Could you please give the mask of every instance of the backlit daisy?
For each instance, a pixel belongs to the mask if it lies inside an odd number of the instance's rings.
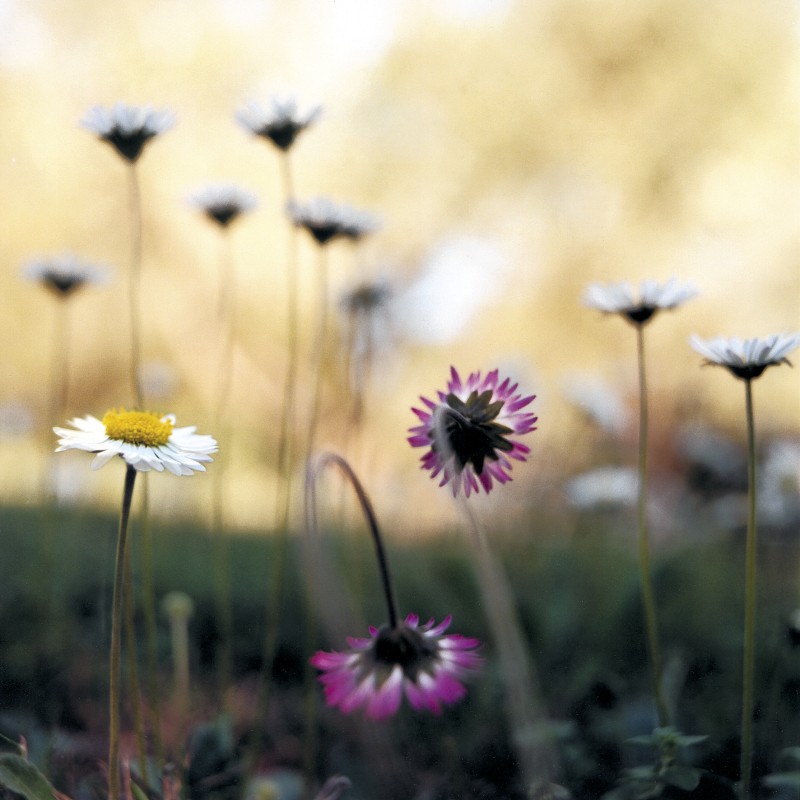
[[[57,452],[74,449],[97,454],[91,464],[92,469],[99,469],[116,456],[121,456],[128,465],[141,472],[166,470],[176,475],[187,476],[197,471],[205,471],[203,464],[212,461],[211,454],[218,450],[216,439],[208,435],[197,435],[195,426],[175,428],[175,415],[170,414],[162,416],[148,412],[111,410],[100,420],[90,415],[69,421],[74,429],[55,427],[54,432],[59,436]]]
[[[762,338],[754,338],[743,340],[737,337],[704,340],[695,335],[690,338],[690,345],[706,359],[706,364],[725,366],[736,377],[747,380],[760,376],[768,366],[784,364],[792,365],[787,357],[789,353],[800,345],[800,333],[793,334],[777,334]]]
[[[108,273],[104,269],[82,261],[72,254],[64,254],[44,257],[31,261],[23,267],[23,275],[29,280],[40,283],[60,298],[66,298],[85,285],[105,283],[108,278]]]
[[[227,227],[241,215],[255,209],[257,202],[255,195],[235,185],[223,183],[224,184],[211,184],[202,188],[189,197],[189,203],[204,213],[206,217],[223,228]]]
[[[583,300],[585,305],[607,313],[618,313],[634,324],[642,325],[649,321],[658,310],[674,309],[696,295],[696,289],[690,284],[679,285],[675,278],[670,278],[663,286],[653,280],[642,281],[637,295],[628,282],[604,285],[592,284],[584,291]]]
[[[173,112],[165,109],[155,110],[148,106],[136,107],[119,102],[109,109],[98,106],[92,107],[80,121],[81,126],[94,133],[102,140],[112,145],[123,158],[132,163],[137,161],[145,145],[149,140],[170,129],[174,125],[175,119]]]
[[[454,635],[443,635],[452,620],[449,615],[437,626],[432,619],[420,628],[417,614],[410,614],[395,627],[385,625],[379,629],[370,626],[370,638],[348,638],[350,650],[343,652],[317,652],[310,662],[323,672],[319,680],[324,684],[327,703],[347,714],[363,707],[367,717],[378,720],[391,716],[397,712],[404,694],[414,710],[426,709],[436,714],[441,713],[442,704],[453,704],[467,694],[462,679],[480,670],[482,659],[474,650],[481,644],[477,639]]]
[[[281,151],[289,151],[299,134],[319,119],[323,109],[318,105],[302,113],[298,109],[295,99],[289,98],[272,98],[271,108],[252,102],[236,113],[235,118],[242,126],[253,134],[268,140]]]
[[[501,484],[510,481],[511,459],[525,461],[530,450],[527,446],[508,437],[533,432],[537,418],[533,413],[522,410],[532,402],[535,396],[524,396],[516,392],[518,385],[507,378],[500,382],[497,369],[489,372],[484,379],[480,372],[470,374],[465,382],[451,366],[451,377],[446,392],[438,391],[438,403],[421,396],[425,409],[411,408],[422,423],[410,429],[409,443],[413,446],[430,448],[421,458],[423,469],[431,471],[431,478],[442,475],[440,487],[450,482],[453,495],[457,496],[462,486],[467,497],[481,485],[486,493],[491,491],[494,480]]]

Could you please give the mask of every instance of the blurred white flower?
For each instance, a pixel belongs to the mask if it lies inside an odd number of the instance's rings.
[[[241,215],[255,209],[258,205],[256,196],[234,184],[226,183],[207,184],[190,195],[188,199],[189,204],[201,211],[213,222],[224,228],[227,227]]]
[[[759,481],[758,504],[759,517],[766,522],[774,524],[791,524],[800,519],[800,442],[787,440],[771,442],[758,475]]]
[[[156,136],[169,130],[175,124],[175,115],[167,109],[155,110],[148,106],[140,107],[132,106],[119,102],[109,109],[98,106],[92,107],[80,121],[81,126],[94,133],[102,140],[109,144],[126,160],[132,163],[137,161],[146,143]]]
[[[84,286],[93,284],[98,285],[105,283],[109,280],[109,271],[104,267],[87,263],[70,253],[58,254],[60,255],[45,256],[31,260],[23,268],[23,276],[27,279],[41,284],[60,298],[66,298]]]
[[[649,321],[659,310],[674,309],[696,295],[698,291],[690,284],[679,284],[674,277],[662,285],[653,280],[646,280],[641,282],[637,296],[634,290],[628,282],[604,285],[592,284],[585,291],[583,297],[584,304],[603,312],[620,314],[633,324],[642,325]]]
[[[638,480],[636,470],[626,467],[605,466],[591,470],[568,480],[565,485],[565,494],[570,505],[576,508],[586,510],[601,508],[611,508],[632,506],[636,504],[638,493]]]
[[[743,340],[737,337],[724,338],[720,337],[709,340],[704,340],[694,334],[690,339],[691,346],[706,359],[707,364],[724,366],[735,376],[744,380],[749,380],[760,376],[768,366],[784,364],[792,366],[787,357],[789,353],[800,345],[800,333],[788,334],[781,333],[762,338],[754,338]]]
[[[565,382],[563,391],[567,400],[578,409],[592,422],[605,432],[615,434],[624,431],[630,421],[630,413],[618,392],[606,382],[591,376],[572,375]]]
[[[277,148],[285,152],[291,148],[299,134],[319,119],[322,112],[321,106],[316,106],[307,111],[300,113],[296,100],[292,97],[272,97],[271,106],[267,107],[255,102],[250,102],[235,114],[236,120],[247,130],[254,135],[267,139]]]

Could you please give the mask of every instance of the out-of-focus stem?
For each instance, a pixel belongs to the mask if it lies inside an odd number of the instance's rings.
[[[661,664],[654,594],[651,575],[647,510],[647,463],[648,441],[648,404],[644,346],[643,325],[636,325],[640,404],[640,416],[638,458],[638,488],[637,511],[638,546],[641,588],[647,647],[651,673],[651,678],[660,726],[664,727],[669,725],[669,714],[663,695],[661,684]]]
[[[119,800],[120,779],[119,748],[119,729],[121,637],[121,630],[124,588],[124,576],[128,523],[137,470],[133,467],[127,464],[119,528],[116,555],[112,605],[111,638],[109,664],[109,734],[108,795],[111,800]]]
[[[739,794],[740,800],[746,800],[750,797],[753,745],[753,725],[756,607],[757,577],[756,480],[755,432],[752,393],[752,379],[745,379],[746,395],[747,438],[748,452],[748,516],[746,540],[745,569],[745,598],[742,705],[742,722]]]
[[[129,206],[131,221],[131,258],[129,270],[129,312],[131,327],[131,377],[135,407],[139,410],[144,410],[144,396],[141,372],[141,315],[140,300],[142,257],[142,223],[141,196],[137,171],[135,163],[131,162],[128,170],[129,180]]]
[[[495,559],[475,514],[462,495],[459,507],[467,520],[478,580],[502,669],[507,715],[523,778],[527,787],[547,785],[552,781],[557,770],[556,756],[549,741],[534,668],[522,636],[507,577]]]

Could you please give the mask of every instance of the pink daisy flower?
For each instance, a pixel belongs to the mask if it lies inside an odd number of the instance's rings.
[[[394,626],[370,627],[371,638],[348,638],[349,650],[345,652],[317,652],[309,661],[323,673],[318,678],[323,685],[328,705],[348,714],[363,707],[368,718],[379,720],[394,715],[399,708],[404,693],[414,710],[426,709],[435,714],[441,714],[442,704],[454,704],[467,693],[461,680],[478,671],[482,665],[482,658],[474,651],[480,644],[478,639],[453,634],[443,635],[452,621],[449,615],[437,626],[432,619],[420,628],[418,615],[409,614],[404,621]]]
[[[537,418],[532,412],[521,411],[535,399],[534,395],[524,397],[516,392],[518,385],[507,378],[499,382],[498,370],[491,371],[483,378],[480,372],[471,373],[465,382],[451,366],[451,376],[446,392],[438,391],[438,403],[420,396],[425,409],[411,408],[422,423],[411,428],[408,440],[412,446],[430,448],[421,458],[422,468],[431,471],[432,478],[442,475],[440,486],[450,483],[453,495],[457,497],[462,486],[467,497],[481,486],[488,495],[495,481],[502,484],[510,481],[511,459],[526,461],[531,448],[507,437],[534,431]]]

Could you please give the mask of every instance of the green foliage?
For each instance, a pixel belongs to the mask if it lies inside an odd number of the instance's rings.
[[[652,764],[630,768],[625,771],[619,786],[604,795],[602,800],[649,800],[660,797],[668,787],[674,787],[691,793],[699,785],[703,770],[678,763],[685,749],[708,739],[705,735],[684,735],[670,727],[659,727],[654,730],[652,734],[633,737],[627,740],[630,744],[646,746],[654,749],[656,757]]]
[[[0,755],[0,785],[22,796],[28,800],[53,800],[55,791],[47,779],[39,770],[23,757],[19,755],[5,753]]]

